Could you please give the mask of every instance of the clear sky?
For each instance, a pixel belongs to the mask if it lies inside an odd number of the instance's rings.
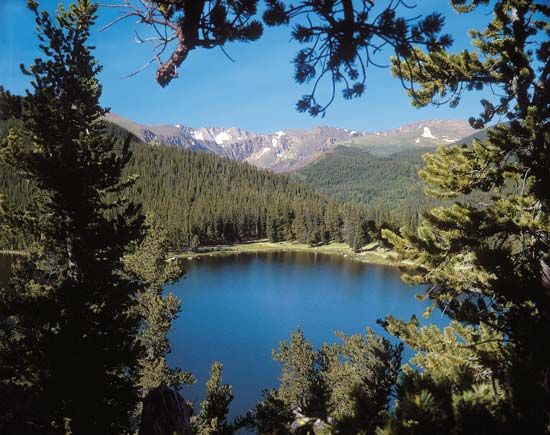
[[[322,124],[363,131],[393,128],[400,125],[425,119],[466,119],[480,111],[479,94],[465,96],[459,108],[435,107],[416,109],[411,106],[398,80],[392,77],[388,68],[384,69],[371,68],[368,73],[367,89],[362,98],[345,102],[340,96],[323,119],[296,112],[294,103],[310,89],[294,83],[292,60],[298,46],[289,42],[290,27],[266,28],[261,41],[245,44],[233,43],[227,46],[227,51],[236,62],[229,61],[220,49],[206,50],[193,50],[178,72],[181,76],[163,90],[154,80],[155,66],[150,67],[132,78],[122,78],[140,67],[151,57],[150,46],[136,44],[134,37],[135,23],[129,20],[100,33],[98,29],[113,18],[114,10],[100,9],[98,24],[93,34],[93,42],[97,47],[95,54],[104,68],[100,78],[104,88],[102,103],[113,111],[141,123],[156,123],[179,124],[196,127],[213,125],[226,127],[235,126],[258,132],[271,132],[287,128],[307,128]],[[28,78],[20,73],[19,66],[22,62],[28,66],[38,54],[33,15],[26,8],[26,0],[0,0],[0,83],[13,92],[22,93],[28,86]],[[471,47],[466,32],[473,27],[479,28],[490,19],[491,7],[481,7],[474,14],[458,15],[451,10],[446,0],[416,0],[418,5],[414,11],[403,11],[409,16],[439,11],[446,16],[446,29],[455,39],[454,49]],[[43,7],[52,8],[59,2],[50,0],[41,0]],[[386,60],[392,53],[388,50],[378,61]],[[123,0],[104,0],[115,4]]]

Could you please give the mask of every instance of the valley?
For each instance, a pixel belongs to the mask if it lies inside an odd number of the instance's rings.
[[[367,207],[337,201],[317,192],[313,187],[284,175],[275,173],[213,154],[174,147],[146,144],[133,136],[129,145],[132,154],[122,175],[127,179],[135,178],[135,182],[126,193],[128,199],[143,209],[153,222],[163,227],[167,233],[173,251],[195,250],[197,247],[262,239],[267,237],[271,242],[296,241],[313,245],[325,244],[331,241],[345,242],[357,251],[370,240],[379,236],[379,231]],[[7,165],[0,165],[0,186],[6,197],[6,204],[15,211],[23,213],[35,199],[38,192],[35,185],[24,181]],[[33,241],[25,232],[4,232],[0,237],[0,247],[7,250],[22,249]],[[121,150],[129,131],[110,123],[107,127],[108,135],[114,139]],[[0,137],[17,124],[14,120],[0,122]]]
[[[434,150],[436,145],[455,142],[462,136],[471,133],[471,128],[461,121],[427,121],[384,132],[370,133],[321,126],[311,130],[286,130],[270,135],[260,135],[239,129],[204,128],[195,129],[179,126],[143,126],[116,115],[109,115],[108,130],[120,146],[130,133],[132,156],[125,171],[127,177],[138,175],[135,185],[129,190],[129,199],[143,206],[144,211],[168,231],[174,251],[192,250],[199,246],[254,241],[267,238],[272,242],[292,241],[309,245],[324,245],[331,241],[347,243],[354,251],[373,240],[379,239],[381,227],[416,226],[421,213],[439,203],[425,195],[417,172],[423,165],[422,154]],[[32,184],[20,183],[8,166],[2,166],[0,181],[10,206],[23,209],[33,200]],[[3,249],[20,250],[26,243],[24,235],[3,234],[1,244]],[[0,122],[0,137],[17,124],[14,120]],[[267,158],[280,148],[281,156],[273,160],[258,159],[258,150]],[[261,151],[269,145],[269,153]]]
[[[550,434],[550,351],[546,344],[550,322],[550,12],[547,0],[421,2],[354,0],[119,0],[114,2],[6,0],[0,98],[0,434],[53,435],[243,435],[435,435]]]
[[[280,173],[288,173],[295,182],[303,182],[335,201],[366,206],[368,218],[378,225],[389,223],[393,225],[416,227],[421,213],[440,203],[425,195],[423,184],[417,174],[424,164],[422,154],[432,152],[440,145],[448,145],[462,141],[471,142],[472,138],[480,134],[465,121],[455,120],[429,120],[409,124],[387,131],[366,132],[323,126],[308,130],[288,129],[270,134],[261,135],[238,128],[225,128],[216,127],[192,128],[179,125],[141,125],[115,114],[108,114],[108,120],[130,131],[143,141],[150,144],[161,143],[174,147],[213,154]]]

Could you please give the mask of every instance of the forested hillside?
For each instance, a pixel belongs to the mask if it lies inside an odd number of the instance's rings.
[[[434,206],[435,201],[424,194],[423,185],[417,174],[423,165],[422,155],[430,149],[405,151],[388,156],[377,156],[365,150],[354,147],[339,146],[332,152],[327,154],[311,164],[294,173],[293,177],[314,186],[323,193],[329,195],[339,201],[348,201],[360,204],[367,204],[374,214],[373,219],[379,224],[385,220],[400,226],[405,225],[415,226],[420,212]]]
[[[301,182],[293,181],[287,176],[276,174],[208,153],[170,147],[145,144],[132,136],[130,147],[132,156],[125,170],[125,176],[138,175],[137,183],[127,192],[131,200],[143,205],[144,210],[168,230],[174,249],[193,249],[201,245],[257,239],[268,237],[271,241],[296,240],[312,244],[326,243],[331,240],[346,241],[356,249],[378,233],[372,221],[372,213],[368,213],[365,207],[342,205],[319,194],[312,188]],[[32,187],[25,183],[21,183],[9,167],[3,166],[0,172],[0,191],[4,193],[7,203],[24,209],[32,200]],[[27,241],[23,235],[5,233],[2,242],[4,248],[21,248]],[[115,125],[109,125],[109,134],[113,135],[121,146],[128,134],[127,130]],[[0,135],[5,136],[9,129],[17,125],[17,121],[0,121]]]
[[[416,227],[423,212],[443,203],[424,193],[424,185],[417,172],[425,166],[422,156],[426,153],[435,152],[436,146],[419,148],[408,145],[409,150],[391,153],[381,151],[392,151],[392,147],[366,149],[355,146],[340,145],[310,164],[292,173],[291,177],[314,187],[320,192],[340,202],[348,202],[367,206],[370,218],[378,225],[388,222],[396,226]],[[485,140],[489,129],[486,128],[464,138],[459,142],[470,146],[474,139]],[[476,200],[485,195],[475,194],[471,195],[470,200]]]

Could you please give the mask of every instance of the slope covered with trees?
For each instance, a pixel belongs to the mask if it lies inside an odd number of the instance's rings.
[[[423,212],[443,202],[424,193],[425,187],[418,173],[424,165],[423,155],[435,151],[436,146],[418,149],[411,141],[407,146],[406,141],[399,146],[409,149],[405,151],[392,152],[392,147],[385,146],[383,150],[390,150],[389,154],[376,149],[367,149],[352,145],[341,145],[308,165],[292,173],[292,177],[314,187],[320,192],[338,201],[366,205],[369,217],[379,226],[389,221],[394,226],[416,227]],[[489,129],[484,129],[460,140],[460,144],[472,145],[474,139],[485,140]],[[479,200],[485,196],[475,192],[468,198],[473,201]]]
[[[377,156],[368,151],[354,147],[339,146],[332,152],[294,173],[293,177],[316,187],[319,191],[340,201],[367,205],[373,219],[379,226],[382,222],[387,221],[399,226],[416,226],[420,214],[437,203],[424,194],[421,180],[417,174],[423,165],[422,156],[427,150],[414,150],[393,154],[389,156]]]
[[[172,249],[194,249],[200,245],[268,238],[273,241],[292,240],[313,244],[326,243],[332,240],[345,241],[357,249],[378,233],[364,207],[340,204],[325,197],[303,183],[292,181],[289,177],[258,169],[250,165],[236,162],[212,154],[158,145],[145,144],[133,137],[130,146],[131,155],[123,175],[128,178],[138,176],[127,194],[131,200],[143,206],[145,212],[152,214],[154,222],[160,224],[167,230]],[[0,187],[6,198],[7,204],[23,211],[33,200],[34,190],[31,183],[19,179],[11,168],[3,164],[0,168]],[[25,237],[21,234],[5,232],[2,242],[4,247],[12,249],[24,247]],[[106,131],[115,139],[119,149],[128,135],[126,130],[109,123]],[[17,120],[0,121],[0,134],[5,136],[9,128],[17,125]]]

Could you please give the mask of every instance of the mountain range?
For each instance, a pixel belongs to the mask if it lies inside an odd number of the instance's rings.
[[[438,145],[454,143],[471,135],[475,132],[466,121],[456,120],[430,120],[404,125],[398,128],[384,131],[364,132],[326,126],[321,126],[311,129],[288,129],[266,134],[259,134],[239,128],[206,127],[194,128],[181,125],[151,125],[139,124],[116,114],[107,114],[108,119],[131,132],[146,143],[158,143],[200,151],[209,152],[241,162],[247,162],[255,166],[272,170],[276,172],[289,172],[302,168],[343,145],[369,151],[372,155],[387,156],[404,151],[428,149]]]

